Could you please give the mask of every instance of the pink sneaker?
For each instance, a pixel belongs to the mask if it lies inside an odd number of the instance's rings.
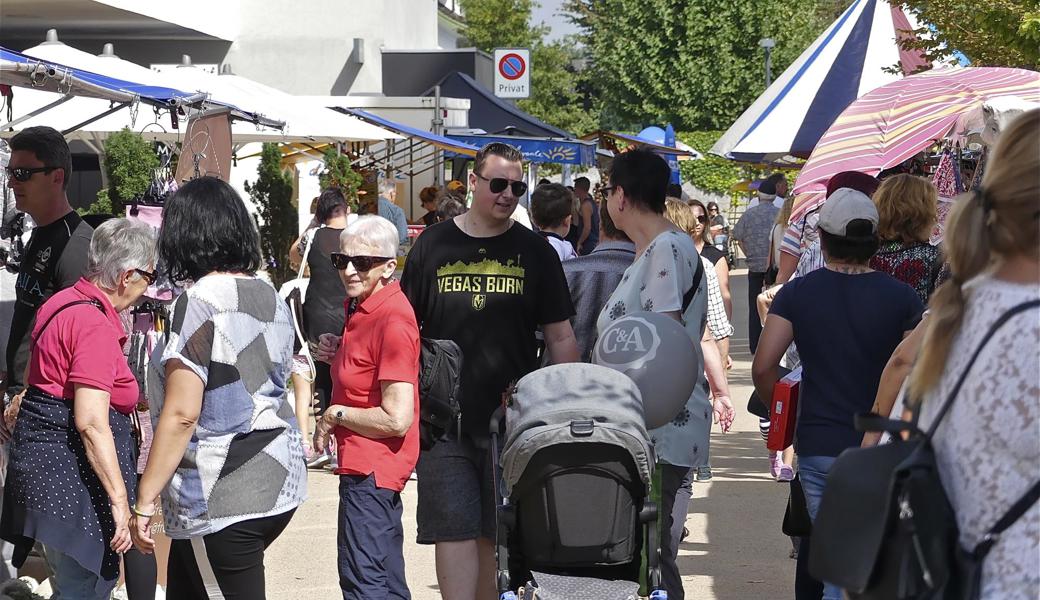
[[[782,458],[779,452],[770,452],[769,461],[770,459],[770,473],[772,478],[777,479],[780,472],[780,470],[783,465]]]
[[[794,478],[794,471],[792,467],[788,465],[783,464],[780,468],[776,478],[777,482],[791,482]]]

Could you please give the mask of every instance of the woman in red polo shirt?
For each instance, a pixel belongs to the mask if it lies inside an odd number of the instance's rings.
[[[134,447],[129,416],[137,404],[140,389],[121,350],[127,336],[117,313],[131,306],[155,280],[154,268],[156,245],[154,230],[145,223],[115,218],[97,227],[90,242],[87,272],[74,286],[58,292],[40,307],[32,335],[32,349],[26,382],[28,386],[18,412],[7,475],[0,536],[16,545],[14,564],[20,567],[35,542],[44,545],[56,598],[107,599],[118,580],[120,555],[132,547],[128,523],[136,486]]]
[[[363,216],[347,227],[341,235],[340,252],[331,254],[333,265],[339,270],[347,292],[347,318],[343,339],[332,361],[333,403],[317,425],[315,449],[322,448],[331,431],[337,440],[340,487],[338,562],[341,589],[345,600],[369,598],[410,598],[404,570],[401,492],[415,466],[419,454],[418,413],[419,333],[413,310],[394,278],[399,233],[391,222],[378,216]]]

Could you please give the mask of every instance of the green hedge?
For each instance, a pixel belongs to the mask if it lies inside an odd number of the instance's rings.
[[[680,162],[680,170],[683,181],[688,182],[705,191],[736,197],[740,197],[744,194],[730,192],[731,187],[740,182],[750,178],[758,178],[763,176],[763,171],[709,153],[710,149],[725,131],[698,131],[696,132],[680,132],[676,134],[677,139],[687,144],[698,151],[704,156],[704,160],[688,160]]]

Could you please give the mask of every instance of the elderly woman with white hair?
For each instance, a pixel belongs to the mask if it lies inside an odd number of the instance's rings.
[[[379,216],[363,216],[345,229],[340,238],[341,252],[331,254],[332,263],[340,271],[348,296],[347,318],[343,336],[349,343],[339,344],[340,337],[324,335],[320,349],[332,364],[333,388],[332,404],[318,423],[315,446],[320,448],[331,433],[336,437],[338,462],[335,472],[340,476],[338,563],[341,589],[345,600],[376,598],[409,598],[404,566],[401,494],[419,456],[418,414],[419,332],[414,311],[393,276],[396,268],[397,233],[393,224]]]
[[[155,280],[156,240],[153,228],[141,222],[114,218],[97,227],[90,242],[87,273],[72,287],[59,291],[39,308],[31,339],[31,356],[27,371],[27,390],[21,400],[13,435],[0,528],[0,536],[16,545],[14,564],[20,567],[35,542],[41,542],[53,573],[54,598],[107,599],[119,578],[119,555],[131,548],[129,522],[136,484],[134,446],[130,416],[138,401],[139,387],[121,350],[127,335],[117,314],[136,302]]]

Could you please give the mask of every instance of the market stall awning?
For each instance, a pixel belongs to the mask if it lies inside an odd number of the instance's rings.
[[[469,127],[482,130],[491,134],[501,134],[536,137],[571,138],[572,134],[542,121],[524,112],[508,102],[495,96],[492,92],[468,75],[456,71],[445,76],[439,83],[441,96],[470,99],[470,109],[468,115]],[[433,96],[434,92],[431,88],[423,96]]]
[[[7,131],[38,125],[47,125],[58,129],[70,139],[98,142],[107,135],[127,127],[135,130],[145,124],[158,126],[144,137],[157,140],[179,141],[178,125],[170,123],[168,128],[160,124],[161,111],[173,112],[181,107],[190,107],[183,115],[191,118],[193,111],[209,108],[230,108],[235,129],[246,134],[261,132],[261,137],[278,139],[283,122],[242,108],[232,103],[213,100],[207,93],[164,85],[160,74],[134,64],[132,71],[124,67],[111,74],[103,58],[51,41],[23,53],[0,48],[0,82],[20,87],[9,100],[13,120],[1,126]],[[154,117],[144,117],[138,125],[137,117],[139,104],[151,105]]]
[[[171,88],[133,82],[103,75],[30,56],[0,47],[0,83],[39,90],[118,102],[133,102],[138,100],[159,106],[170,106],[186,102],[193,102],[203,99],[204,95],[186,92]]]
[[[354,108],[334,107],[335,110],[351,115],[371,124],[387,129],[407,138],[412,138],[432,145],[442,150],[448,151],[453,153],[473,157],[480,148],[453,139],[389,120],[364,110]]]
[[[855,0],[830,27],[803,52],[733,124],[711,149],[711,153],[742,162],[790,165],[808,157],[825,131],[843,110],[856,99],[870,91],[930,65],[919,52],[902,50],[898,41],[912,35],[913,23],[902,9],[892,6],[885,0]],[[898,72],[891,72],[894,66],[900,67]]]
[[[457,134],[449,133],[448,137],[479,148],[487,144],[497,142],[508,144],[518,148],[523,154],[526,160],[535,163],[545,163],[568,164],[584,166],[590,166],[595,163],[596,153],[596,144],[592,142],[572,139],[540,138],[521,136],[502,136],[471,134]]]
[[[675,155],[679,160],[690,159],[698,159],[702,157],[694,150],[686,150],[655,143],[633,135],[600,130],[581,136],[580,139],[588,141],[595,140],[610,140],[613,145],[620,148],[626,148],[645,147],[659,153]]]
[[[823,136],[798,176],[794,188],[796,194],[823,190],[831,177],[842,171],[857,171],[876,176],[883,170],[896,166],[947,137],[963,115],[969,113],[988,100],[1011,96],[1026,102],[1040,102],[1040,73],[1023,69],[1001,68],[963,68],[957,67],[929,71],[898,80],[868,93],[845,109]],[[792,218],[796,219],[819,204],[821,195],[810,201],[796,202]]]

